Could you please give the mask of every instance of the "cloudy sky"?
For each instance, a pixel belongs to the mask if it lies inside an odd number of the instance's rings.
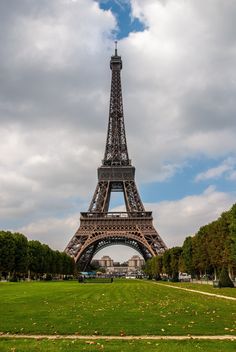
[[[217,218],[221,212],[230,208],[236,199],[236,98],[236,31],[235,26],[236,0],[99,0],[1,0],[0,5],[0,205],[0,229],[21,231],[31,239],[37,239],[48,244],[53,248],[63,250],[79,225],[79,213],[87,209],[97,182],[96,169],[100,164],[104,152],[109,102],[110,78],[109,60],[114,50],[114,40],[119,39],[118,49],[123,61],[122,79],[125,119],[129,153],[136,170],[136,180],[147,210],[153,210],[156,228],[168,246],[181,245],[185,237],[196,232],[199,227]],[[132,253],[114,247],[106,249],[106,253],[121,261]],[[121,198],[114,198],[111,207],[120,206]]]

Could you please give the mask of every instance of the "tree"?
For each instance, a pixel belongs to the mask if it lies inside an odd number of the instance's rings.
[[[233,274],[236,273],[236,204],[234,204],[231,209],[230,212],[230,216],[229,235],[229,241],[228,245],[229,251],[229,270],[231,271],[231,275],[234,276]]]
[[[7,231],[1,231],[0,234],[0,272],[11,272],[14,270],[15,260],[15,242],[11,232]]]
[[[157,280],[159,280],[162,272],[162,260],[160,256],[155,256],[150,259],[150,273],[151,277],[153,277]]]
[[[193,238],[190,236],[185,239],[185,240],[182,247],[182,254],[181,256],[183,260],[183,264],[184,270],[182,271],[192,275],[194,274],[193,255]]]
[[[28,241],[26,237],[23,234],[0,231],[0,272],[10,273],[14,272],[14,276],[24,274],[29,270],[31,275],[41,276],[44,274],[73,274],[75,269],[75,264],[74,259],[69,256],[64,252],[54,251],[46,244],[42,244],[38,241]]]
[[[157,258],[156,261],[157,273],[158,277],[162,276],[160,275],[163,274],[163,257],[164,256],[160,255],[155,258]]]
[[[227,268],[224,266],[223,265],[221,272],[220,271],[219,282],[219,287],[229,287],[233,288],[234,286],[233,282],[232,281],[229,276]]]
[[[55,255],[56,271],[57,274],[61,274],[63,270],[62,256],[60,252],[59,251],[55,251],[54,253]]]
[[[192,275],[202,276],[204,274],[215,274],[215,279],[223,269],[221,268],[228,268],[231,277],[236,277],[236,204],[234,204],[230,210],[221,214],[221,216],[216,220],[206,225],[201,227],[195,235],[191,237],[187,237],[184,242],[182,247],[176,247],[166,250],[162,256],[158,256],[149,261],[146,266],[146,272],[153,276],[157,276],[162,272],[173,278],[177,278],[178,272],[183,270]],[[161,267],[159,267],[159,260],[161,260]]]
[[[222,214],[218,220],[212,223],[213,227],[213,233],[211,234],[214,239],[211,241],[215,244],[214,247],[214,252],[210,253],[211,259],[211,261],[214,261],[213,264],[216,268],[217,267],[219,271],[222,267],[224,265],[228,266],[230,260],[229,256],[230,254],[229,245],[230,235],[229,237],[230,231],[229,227],[230,225],[230,219],[229,212],[224,212],[226,213],[222,213]]]
[[[208,239],[207,235],[208,231],[207,230],[207,226],[202,226],[192,240],[193,250],[193,265],[195,270],[197,274],[201,276],[206,273],[210,266],[210,259],[208,253]]]
[[[171,261],[171,254],[170,250],[166,250],[163,255],[163,272],[169,276],[173,275],[172,274]]]
[[[179,271],[179,263],[182,252],[182,248],[180,247],[174,247],[170,249],[170,255],[171,259],[170,261],[171,273],[173,280],[174,280],[178,281]]]
[[[41,271],[42,265],[42,246],[40,242],[38,241],[30,241],[28,242],[29,252],[29,264],[28,268],[30,271],[31,272],[35,274],[38,273],[43,272]]]
[[[146,275],[147,275],[149,279],[152,279],[153,278],[152,263],[152,259],[148,259],[145,264],[144,271]]]
[[[42,273],[47,274],[53,274],[60,273],[60,271],[57,271],[58,267],[58,256],[57,252],[60,253],[59,251],[53,251],[48,245],[44,244],[42,244]]]
[[[23,274],[27,273],[28,267],[29,258],[28,253],[28,241],[26,237],[23,234],[19,233],[15,233],[14,232],[13,237],[15,244],[15,252],[14,254],[15,256],[14,271],[19,274]]]

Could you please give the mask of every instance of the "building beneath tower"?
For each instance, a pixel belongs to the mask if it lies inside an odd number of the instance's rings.
[[[114,261],[108,256],[103,256],[102,258],[98,260],[99,267],[107,268],[108,267],[113,267],[114,265],[113,266]]]
[[[117,274],[121,275],[134,274],[140,274],[140,273],[145,262],[144,259],[137,255],[133,255],[128,261],[124,263],[114,262],[114,260],[109,256],[104,256],[100,259],[97,260],[99,267],[105,269],[107,275],[108,274],[114,275]]]

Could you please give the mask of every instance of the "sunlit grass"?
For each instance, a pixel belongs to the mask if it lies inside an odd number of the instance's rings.
[[[236,343],[231,341],[176,341],[138,340],[123,341],[111,340],[101,340],[97,341],[89,340],[59,340],[55,341],[43,340],[20,340],[0,339],[0,351],[3,352],[30,352],[34,351],[41,352],[55,352],[62,351],[60,352],[96,351],[119,352],[187,352],[197,351],[220,352],[234,352]]]
[[[0,332],[35,334],[77,334],[86,335],[90,334],[107,335],[118,335],[122,334],[131,335],[201,335],[236,334],[236,303],[231,301],[178,290],[150,282],[130,280],[119,280],[109,284],[80,284],[76,282],[63,282],[7,283],[0,284],[0,294],[1,298],[0,311]]]
[[[208,284],[202,283],[203,284],[198,283],[184,282],[175,283],[171,282],[160,282],[167,285],[175,285],[181,287],[197,290],[211,293],[221,295],[232,297],[235,297],[236,299],[236,288],[214,288],[212,284]]]

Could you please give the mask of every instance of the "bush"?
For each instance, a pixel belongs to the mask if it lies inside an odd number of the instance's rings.
[[[12,282],[18,282],[18,278],[14,273],[13,276],[10,277],[9,281]]]
[[[45,279],[43,280],[48,281],[52,281],[52,275],[47,273]]]
[[[233,288],[234,286],[233,282],[232,281],[229,276],[228,271],[226,267],[222,267],[222,268],[219,278],[219,287],[229,287]]]
[[[171,278],[167,281],[172,282],[179,282],[179,279],[176,277],[172,277],[174,278]]]
[[[179,282],[179,273],[175,271],[172,276],[171,282]]]
[[[157,281],[161,281],[161,277],[160,274],[156,274],[158,275],[155,275],[154,279]]]

